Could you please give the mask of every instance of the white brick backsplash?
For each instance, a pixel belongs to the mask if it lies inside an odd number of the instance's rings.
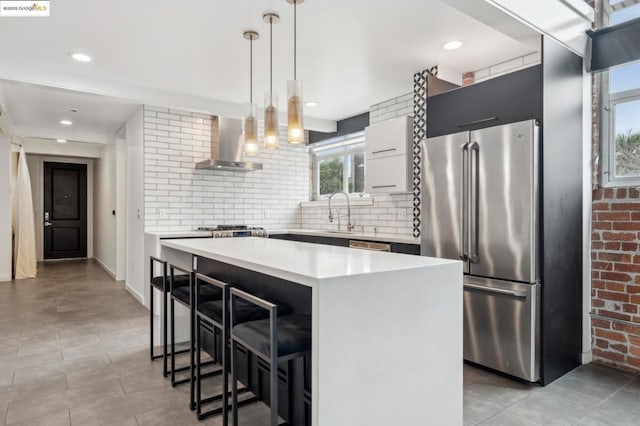
[[[394,194],[376,196],[371,199],[372,205],[351,205],[351,218],[356,224],[356,230],[360,231],[364,228],[364,232],[373,232],[376,228],[378,232],[410,236],[412,231],[412,220],[411,207],[403,207],[411,204],[412,194]],[[328,221],[329,210],[326,202],[319,202],[315,203],[305,203],[301,208],[301,228],[310,229],[338,230],[338,222],[336,218],[332,224]],[[341,204],[333,209],[346,216],[346,205]],[[342,230],[346,230],[346,217],[340,219]]]
[[[529,54],[511,59],[507,61],[474,71],[474,82],[479,82],[512,72],[540,63],[540,52],[534,52]]]
[[[245,157],[245,161],[263,162],[264,170],[246,173],[222,171],[196,170],[195,163],[209,158],[211,116],[204,114],[149,106],[145,106],[145,230],[150,231],[173,231],[190,230],[203,225],[239,223],[270,228],[300,228],[300,202],[309,200],[310,159],[307,147],[288,145],[286,141],[286,128],[281,128],[281,146],[277,151],[267,152],[263,150],[255,157]],[[160,220],[160,209],[167,216]]]

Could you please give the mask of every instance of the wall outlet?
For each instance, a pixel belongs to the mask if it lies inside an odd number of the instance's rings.
[[[167,219],[168,217],[167,210],[165,209],[160,209],[158,210],[159,218],[162,219]]]
[[[406,220],[407,216],[407,209],[405,208],[400,208],[399,210],[398,208],[398,212],[397,216],[398,220]]]
[[[266,209],[263,211],[263,215],[265,220],[269,220],[271,215],[270,216],[270,211],[267,209]]]

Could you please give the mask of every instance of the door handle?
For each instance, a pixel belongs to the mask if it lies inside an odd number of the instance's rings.
[[[398,186],[394,184],[392,185],[375,185],[371,187],[373,188],[389,188]]]
[[[470,234],[472,239],[469,243],[469,257],[472,263],[477,263],[479,260],[479,144],[475,141],[470,144],[469,157],[469,168],[475,168],[474,173],[470,175],[469,199],[473,202],[473,211],[469,205],[470,215],[472,211],[474,215],[470,219],[470,223],[473,227],[473,232]],[[475,162],[471,163],[474,158],[474,152],[475,154]]]
[[[48,221],[46,221],[45,223],[44,221],[44,226],[47,227],[53,226],[52,225],[52,223]]]
[[[464,289],[476,290],[484,292],[492,293],[520,298],[526,298],[527,296],[526,292],[522,291],[518,291],[506,290],[498,288],[488,287],[478,285],[470,284],[464,284]]]
[[[386,149],[374,151],[373,150],[372,155],[381,153],[394,151],[397,149],[395,148],[388,148],[390,149]]]
[[[467,168],[468,152],[468,141],[461,147],[461,175],[460,198],[460,225],[459,258],[464,261],[468,261],[468,254],[466,248],[467,227],[468,223],[467,214],[468,211],[467,206],[467,192],[468,188],[467,179],[468,172]]]

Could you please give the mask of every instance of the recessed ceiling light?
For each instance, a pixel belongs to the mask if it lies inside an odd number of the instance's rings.
[[[310,107],[314,107],[318,105],[318,103],[314,101],[307,101],[306,103],[305,101],[305,106]]]
[[[56,142],[61,143],[65,143],[68,141],[64,139],[56,139]]]
[[[453,50],[457,49],[461,47],[463,43],[461,41],[455,40],[453,40],[448,42],[443,45],[443,48],[447,50]]]
[[[73,124],[72,121],[64,119],[62,120],[61,120],[58,122],[62,125],[69,126]]]
[[[76,53],[72,53],[71,56],[74,60],[81,62],[87,63],[92,61],[92,58],[88,55],[83,53],[77,52]]]

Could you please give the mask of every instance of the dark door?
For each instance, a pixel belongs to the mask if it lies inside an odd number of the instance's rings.
[[[87,169],[86,164],[76,164],[44,162],[44,259],[55,259],[87,257]]]

